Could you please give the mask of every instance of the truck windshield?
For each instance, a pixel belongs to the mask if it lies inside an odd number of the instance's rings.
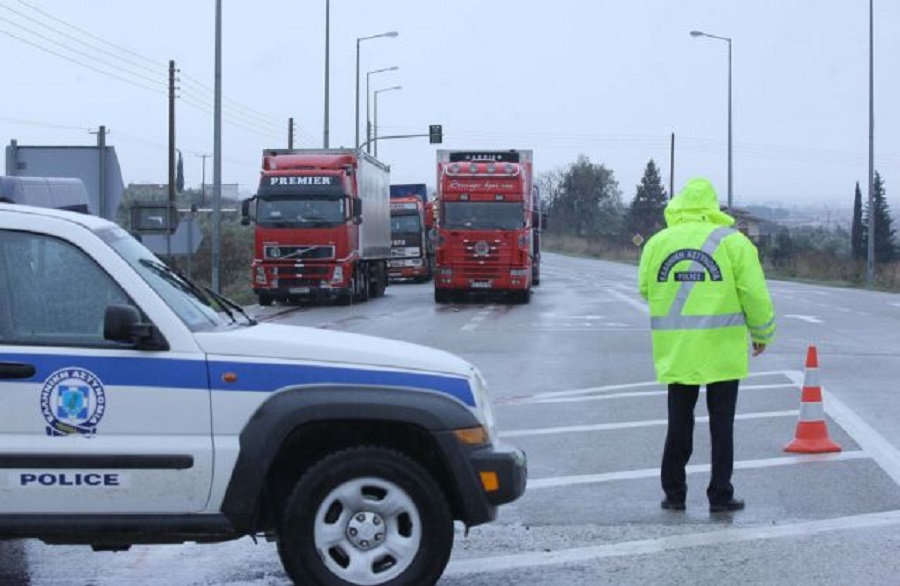
[[[211,329],[231,324],[234,320],[229,318],[228,307],[216,300],[199,286],[167,266],[122,228],[112,228],[98,233],[140,276],[151,287],[191,330],[198,331]]]
[[[450,229],[495,229],[510,230],[525,227],[522,202],[479,202],[463,201],[461,202],[445,202],[443,209],[443,227]]]
[[[421,224],[419,214],[403,214],[391,215],[391,230],[392,234],[413,234],[421,232]]]
[[[345,210],[346,198],[335,198],[319,199],[307,197],[300,198],[268,197],[261,196],[258,201],[257,214],[257,224],[264,227],[292,227],[296,228],[323,227],[337,225],[345,222],[347,216]]]

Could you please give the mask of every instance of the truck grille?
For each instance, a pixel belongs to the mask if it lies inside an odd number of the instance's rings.
[[[464,239],[462,243],[463,253],[463,262],[454,268],[457,275],[469,279],[484,279],[496,277],[501,272],[506,272],[512,263],[513,251],[509,244],[501,240],[492,240],[486,239],[472,240]]]
[[[330,279],[331,274],[331,270],[329,266],[284,266],[273,268],[272,275],[278,279],[278,288],[283,289],[295,287],[318,287],[321,281]]]
[[[274,260],[305,260],[314,259],[318,260],[333,259],[335,254],[335,250],[334,246],[293,246],[271,245],[264,245],[263,250],[265,259]]]

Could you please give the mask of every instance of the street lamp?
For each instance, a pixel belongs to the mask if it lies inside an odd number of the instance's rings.
[[[366,149],[367,153],[371,153],[371,121],[369,108],[370,102],[370,94],[369,87],[371,75],[384,72],[394,71],[400,69],[396,66],[367,72],[366,95],[367,104],[366,105]]]
[[[402,86],[395,86],[374,91],[374,119],[373,142],[375,143],[374,150],[375,150],[374,155],[377,160],[378,154],[377,144],[378,136],[378,94],[384,92],[402,89]]]
[[[359,82],[360,72],[360,46],[361,42],[366,40],[385,37],[395,38],[400,34],[395,31],[385,33],[357,38],[356,55],[356,77],[355,84],[356,88],[355,97],[355,137],[354,148],[359,148],[360,143],[359,138],[359,100],[360,86]]]
[[[728,152],[728,206],[731,210],[733,203],[733,188],[732,125],[732,39],[727,37],[723,37],[705,33],[700,31],[690,31],[691,37],[705,37],[725,41],[728,43],[728,136],[727,140],[728,144],[727,148]]]

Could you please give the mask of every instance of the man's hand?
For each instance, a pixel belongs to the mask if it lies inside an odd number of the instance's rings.
[[[757,356],[763,353],[766,348],[766,344],[756,342],[752,342],[752,356]]]

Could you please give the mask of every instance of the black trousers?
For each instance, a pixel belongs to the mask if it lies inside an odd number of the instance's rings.
[[[675,383],[668,386],[668,427],[661,468],[661,483],[666,496],[671,501],[682,502],[686,499],[687,488],[685,468],[693,452],[694,412],[699,393],[699,385],[684,385]],[[710,504],[720,504],[732,499],[734,491],[731,481],[734,457],[733,442],[733,427],[739,383],[738,379],[707,384],[706,400],[710,418],[709,423],[711,442],[711,477],[706,491]]]

